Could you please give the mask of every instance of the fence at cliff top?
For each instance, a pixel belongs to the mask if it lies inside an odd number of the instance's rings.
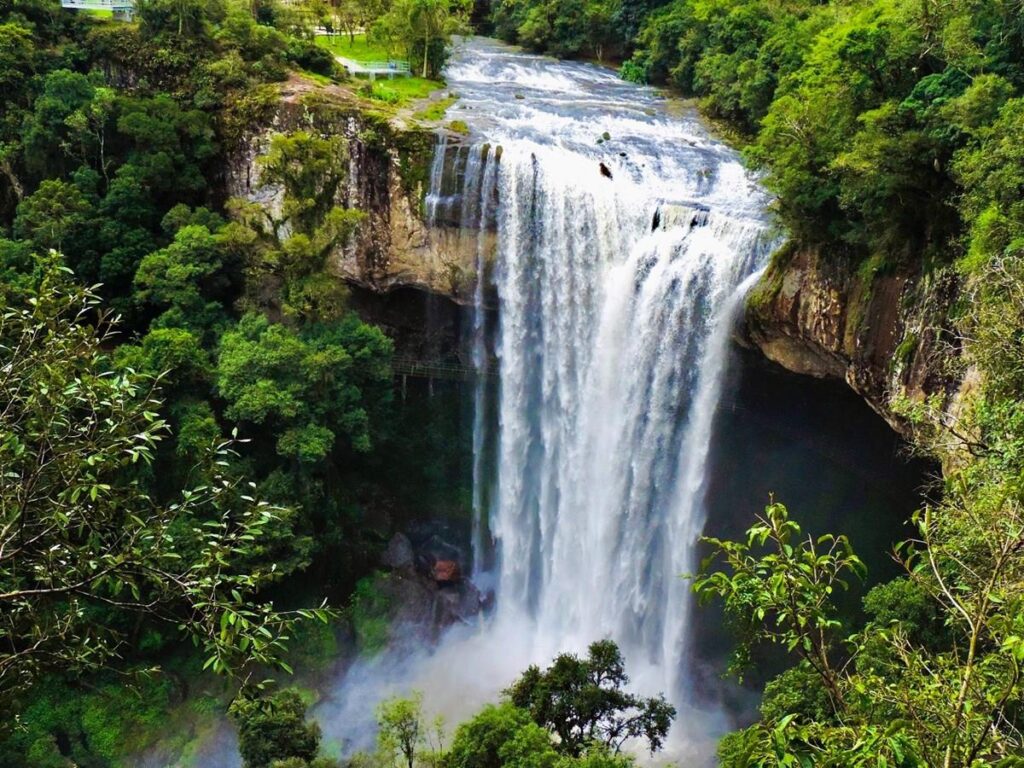
[[[94,11],[109,11],[116,15],[129,19],[134,15],[135,9],[135,0],[61,0],[62,7],[66,9]]]
[[[386,75],[390,78],[394,76],[411,76],[411,68],[409,62],[402,60],[391,60],[383,62],[363,62],[335,55],[336,60],[340,63],[353,75],[367,75],[372,81],[378,75]]]

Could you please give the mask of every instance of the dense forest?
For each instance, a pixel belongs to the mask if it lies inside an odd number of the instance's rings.
[[[865,568],[843,535],[808,538],[795,520],[814,514],[772,501],[742,541],[707,541],[714,554],[693,579],[699,597],[722,602],[738,645],[729,671],[743,677],[764,645],[780,645],[792,666],[767,684],[757,722],[721,740],[722,766],[1024,766],[1024,8],[1019,0],[849,0],[825,3],[788,0],[497,0],[492,7],[439,0],[318,3],[140,0],[132,23],[62,9],[56,0],[8,0],[0,6],[0,296],[0,765],[19,768],[126,765],[170,729],[229,711],[246,768],[330,766],[301,690],[286,688],[293,666],[318,664],[336,650],[335,627],[346,622],[368,647],[380,633],[382,597],[372,574],[398,517],[440,510],[465,517],[468,490],[456,479],[461,446],[449,411],[429,420],[394,390],[391,338],[352,310],[349,289],[328,270],[328,255],[352,239],[367,213],[339,203],[351,172],[348,140],[304,130],[276,134],[259,162],[261,188],[275,191],[276,201],[229,198],[224,177],[228,154],[254,124],[269,120],[288,78],[346,87],[347,76],[314,27],[369,43],[414,61],[423,93],[437,87],[451,35],[477,28],[541,53],[616,62],[623,78],[695,96],[706,115],[722,122],[773,195],[775,212],[789,239],[776,261],[805,246],[854,261],[865,276],[909,268],[933,280],[951,275],[961,288],[943,341],[949,375],[970,381],[952,408],[940,398],[894,402],[918,451],[942,462],[943,488],[915,517],[917,535],[895,552],[906,575],[868,591],[861,620],[851,621],[834,600]],[[628,768],[635,759],[618,751],[628,738],[657,753],[677,713],[663,698],[633,695],[616,645],[596,638],[587,656],[561,655],[547,669],[527,668],[502,698],[444,738],[417,696],[388,700],[377,711],[378,749],[352,759],[352,765],[467,768]],[[382,106],[407,98],[397,89],[371,84],[352,89]]]
[[[380,487],[428,507],[451,488],[443,484],[453,451],[444,424],[417,424],[392,393],[389,338],[348,309],[344,286],[324,272],[327,252],[347,239],[364,214],[334,204],[349,171],[345,140],[299,132],[276,136],[262,164],[262,184],[283,189],[277,208],[225,198],[223,174],[227,149],[277,102],[277,85],[295,71],[338,82],[345,76],[328,50],[313,43],[305,16],[285,7],[197,2],[140,2],[136,23],[127,24],[34,1],[4,4],[0,29],[3,86],[0,270],[4,310],[0,320],[1,400],[0,587],[0,696],[6,724],[0,762],[8,766],[109,765],[130,755],[163,727],[165,712],[207,668],[231,680],[196,697],[194,718],[251,689],[273,668],[287,670],[286,641],[296,630],[305,649],[334,639],[308,624],[333,621],[357,580],[370,572],[390,523],[378,500]]]

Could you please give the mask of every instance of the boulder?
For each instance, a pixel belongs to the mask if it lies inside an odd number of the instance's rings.
[[[458,562],[454,560],[439,560],[433,563],[431,574],[433,580],[439,584],[455,584],[461,581],[461,573]]]
[[[444,627],[459,623],[464,624],[470,624],[477,620],[482,608],[481,594],[468,579],[464,579],[456,588],[439,588],[435,598],[435,622],[437,626]]]
[[[412,545],[408,537],[401,533],[396,533],[391,539],[381,561],[384,566],[399,571],[413,570],[414,565],[414,554]]]

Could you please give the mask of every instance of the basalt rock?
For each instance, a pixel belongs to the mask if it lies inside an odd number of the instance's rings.
[[[956,277],[949,270],[924,271],[918,266],[891,266],[856,260],[849,255],[790,245],[778,252],[761,280],[748,297],[745,323],[738,340],[761,350],[765,356],[794,373],[843,380],[897,430],[906,433],[909,426],[893,407],[895,397],[916,399],[940,394],[949,409],[955,407],[964,380],[947,361],[957,350],[948,317],[959,288]],[[909,256],[905,263],[916,264]]]
[[[260,187],[259,157],[266,153],[274,133],[306,130],[325,135],[342,135],[348,139],[350,159],[349,184],[339,194],[337,205],[358,209],[368,214],[349,243],[331,254],[328,268],[342,280],[381,294],[402,287],[413,287],[446,296],[464,304],[472,302],[480,239],[475,235],[462,237],[458,227],[429,224],[425,205],[437,138],[432,127],[381,116],[348,91],[335,87],[320,87],[300,78],[293,78],[282,86],[280,101],[267,119],[252,128],[231,154],[224,178],[227,195],[255,200],[271,206],[280,205],[280,191]],[[452,136],[446,146],[446,161],[455,175],[459,170],[461,137]],[[482,234],[485,243],[494,237],[491,231]]]
[[[470,623],[486,608],[486,598],[464,574],[462,550],[435,533],[412,532],[412,539],[404,533],[395,533],[380,561],[390,572],[376,576],[376,587],[385,597],[390,606],[389,621],[392,626],[405,628],[399,633],[430,642],[437,638],[444,629],[454,624]]]
[[[396,533],[390,541],[381,561],[384,566],[397,571],[412,571],[414,567],[414,554],[412,545],[408,537],[401,533]]]

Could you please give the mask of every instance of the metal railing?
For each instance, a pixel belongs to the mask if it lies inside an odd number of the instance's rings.
[[[397,60],[393,60],[385,62],[359,62],[361,66],[370,71],[381,73],[395,72],[400,73],[409,73],[411,70],[410,65],[407,61]]]
[[[351,59],[336,55],[337,60],[352,74],[364,74],[372,76],[380,75],[397,76],[406,76],[411,74],[411,68],[409,62],[402,60],[395,60],[368,62]]]
[[[394,375],[443,380],[468,380],[481,376],[492,376],[497,374],[496,368],[490,364],[480,369],[472,365],[464,364],[456,360],[426,360],[403,356],[397,356],[392,359],[392,371]]]
[[[63,8],[73,9],[96,10],[106,10],[126,12],[132,12],[135,8],[135,4],[134,0],[61,0],[61,4]]]

